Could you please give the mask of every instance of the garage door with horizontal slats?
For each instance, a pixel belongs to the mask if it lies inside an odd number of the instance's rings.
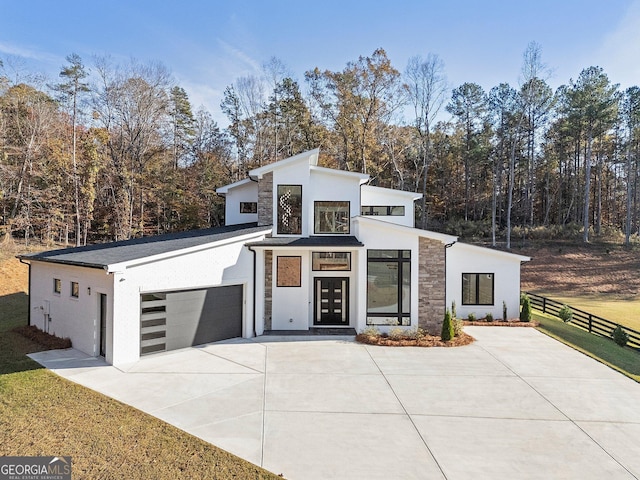
[[[243,287],[237,285],[195,290],[141,294],[141,355],[187,347],[242,336]]]

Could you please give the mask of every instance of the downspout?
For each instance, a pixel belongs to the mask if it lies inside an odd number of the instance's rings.
[[[247,246],[248,250],[253,253],[253,269],[252,273],[253,277],[253,287],[252,285],[253,293],[253,309],[252,307],[253,315],[253,336],[257,338],[256,327],[256,305],[257,301],[256,286],[256,282],[257,274],[256,276],[257,257],[257,253],[251,246]]]
[[[446,304],[447,298],[447,249],[448,249],[454,245],[457,241],[456,239],[452,242],[444,245],[445,249],[444,261],[445,271],[445,289],[444,293],[445,299],[445,313],[447,309],[448,308]]]
[[[22,257],[18,257],[19,261],[24,264],[28,266],[28,308],[27,325],[30,326],[31,324],[31,299],[32,283],[31,268],[31,264],[27,262],[23,261]]]

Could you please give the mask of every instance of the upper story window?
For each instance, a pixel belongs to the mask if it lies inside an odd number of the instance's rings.
[[[257,202],[240,202],[240,213],[243,214],[253,214],[257,213]]]
[[[53,281],[53,289],[54,293],[59,294],[61,293],[62,287],[61,279],[57,278],[54,278]]]
[[[405,206],[361,206],[361,215],[366,216],[405,216]]]
[[[494,273],[462,273],[462,305],[494,305]]]
[[[284,234],[300,235],[302,232],[302,185],[278,185],[277,190],[277,234]]]
[[[70,294],[71,292],[71,297],[76,298],[80,297],[79,296],[79,283],[74,281],[71,282],[71,287]]]
[[[316,201],[314,204],[314,234],[350,234],[350,202],[346,201]]]

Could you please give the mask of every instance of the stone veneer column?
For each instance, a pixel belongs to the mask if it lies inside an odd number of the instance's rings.
[[[273,268],[272,264],[273,260],[273,253],[270,249],[264,252],[265,264],[265,270],[264,268],[265,276],[264,301],[264,330],[272,330],[272,300]]]
[[[258,182],[258,226],[268,226],[273,225],[273,173],[269,172],[262,177]]]
[[[445,259],[445,247],[440,241],[419,237],[419,265],[418,308],[419,326],[432,335],[439,335],[441,331],[445,309],[445,284],[446,280]]]

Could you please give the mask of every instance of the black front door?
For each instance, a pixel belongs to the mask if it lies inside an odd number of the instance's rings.
[[[349,279],[344,277],[322,277],[320,278],[315,278],[315,293],[314,324],[318,326],[349,326]]]

